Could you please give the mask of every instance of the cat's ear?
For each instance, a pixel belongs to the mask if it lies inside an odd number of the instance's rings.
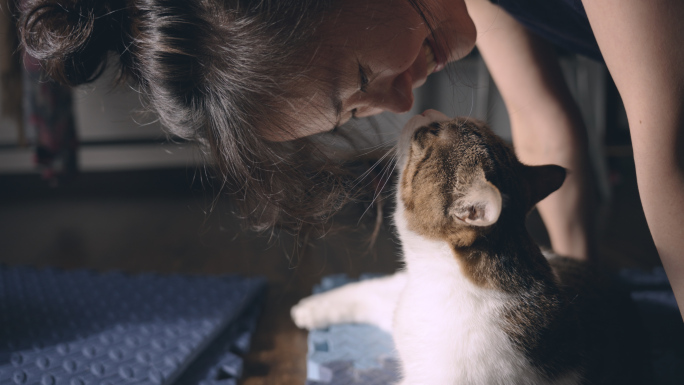
[[[545,165],[541,166],[524,166],[524,177],[530,188],[530,197],[531,205],[534,205],[561,187],[566,177],[566,170],[562,167],[555,165]]]
[[[450,208],[450,214],[454,216],[459,220],[473,226],[478,226],[482,227],[491,225],[497,222],[502,210],[502,197],[498,188],[489,182],[482,176],[470,185],[465,195],[456,200]]]

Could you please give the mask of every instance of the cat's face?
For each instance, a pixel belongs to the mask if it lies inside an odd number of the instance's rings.
[[[531,167],[522,165],[516,158],[512,149],[482,122],[468,118],[451,119],[434,110],[429,110],[408,122],[401,135],[399,146],[399,166],[402,170],[398,186],[400,203],[403,207],[406,220],[412,230],[432,239],[446,240],[456,245],[467,246],[497,223],[503,213],[523,219],[531,207],[538,201],[559,187],[564,179],[565,171],[557,166],[547,166]]]

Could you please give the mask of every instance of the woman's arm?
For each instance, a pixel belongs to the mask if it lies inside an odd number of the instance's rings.
[[[538,204],[538,208],[547,228],[555,252],[582,259],[590,257],[593,251],[593,224],[594,205],[587,151],[587,135],[579,110],[568,89],[561,72],[553,47],[543,40],[530,32],[502,9],[486,0],[465,0],[478,32],[477,45],[502,95],[509,114],[516,153],[523,162],[529,164],[555,164],[563,166],[570,171],[562,188]]]
[[[652,236],[673,288],[683,315],[684,313],[684,21],[684,2],[676,0],[583,0],[589,20],[604,58],[625,105],[633,144],[638,186],[645,214]]]

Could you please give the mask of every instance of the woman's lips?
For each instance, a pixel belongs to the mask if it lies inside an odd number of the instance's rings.
[[[433,40],[428,38],[424,43],[425,47],[427,47],[426,51],[429,49],[431,52],[433,60],[435,65],[433,70],[428,72],[428,74],[440,71],[445,68],[446,64],[446,58],[444,54],[437,47],[437,46]],[[426,58],[428,56],[426,52]],[[428,69],[431,67],[428,65]]]
[[[427,73],[426,76],[428,76],[433,73],[436,67],[436,63],[434,54],[432,49],[429,44],[425,44],[424,46],[423,44],[424,57],[425,55]]]

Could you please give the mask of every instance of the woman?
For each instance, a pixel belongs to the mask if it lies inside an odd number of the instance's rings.
[[[530,164],[555,163],[572,170],[564,187],[539,205],[556,252],[582,258],[591,257],[590,220],[593,208],[587,186],[586,135],[577,110],[560,75],[558,65],[542,35],[579,52],[604,60],[622,97],[630,125],[640,193],[650,230],[679,300],[684,302],[684,259],[678,256],[684,248],[684,159],[680,150],[684,135],[684,30],[681,26],[684,3],[672,0],[384,0],[373,1],[345,0],[25,0],[20,26],[26,51],[42,61],[50,76],[67,84],[80,84],[97,78],[110,50],[118,54],[123,76],[130,77],[164,124],[175,134],[205,143],[220,173],[251,211],[248,218],[267,227],[285,221],[301,222],[303,217],[321,221],[344,202],[349,183],[341,169],[305,141],[308,135],[331,130],[353,117],[367,117],[383,111],[406,112],[413,104],[412,89],[421,86],[429,74],[468,54],[476,42],[503,96],[511,118],[514,141],[521,160]]]

